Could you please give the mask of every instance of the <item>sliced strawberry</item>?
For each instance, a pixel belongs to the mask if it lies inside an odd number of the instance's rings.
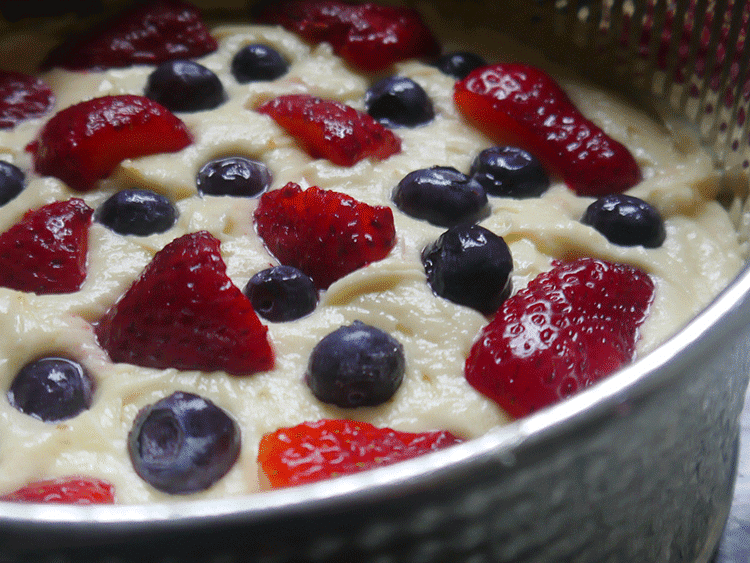
[[[559,263],[550,271],[539,275],[514,296],[506,300],[474,344],[465,366],[465,375],[469,383],[482,393],[495,401],[512,416],[521,417],[574,394],[608,375],[631,360],[641,325],[647,316],[654,293],[654,283],[648,275],[634,267],[588,258],[583,258],[567,263]]]
[[[371,206],[342,193],[320,189],[314,186],[303,191],[297,184],[290,183],[280,189],[265,193],[261,198],[254,215],[257,231],[268,249],[282,264],[295,267],[311,277],[319,289],[324,289],[338,279],[368,264],[385,258],[395,245],[396,235],[391,208],[384,206]]]
[[[28,147],[34,154],[35,168],[38,173],[59,178],[74,190],[84,191],[92,189],[97,181],[108,176],[122,160],[166,152],[176,152],[190,144],[192,139],[184,123],[164,107],[145,97],[133,95],[117,95],[92,99],[66,108],[52,117],[42,130],[37,141]]]
[[[403,432],[387,428],[380,428],[364,422],[325,419],[314,422],[306,422],[291,428],[282,428],[263,437],[260,442],[258,458],[261,468],[274,488],[308,483],[388,465],[447,447],[464,441],[446,431],[437,431],[418,433]]]
[[[625,146],[609,137],[598,127],[581,114],[561,87],[543,71],[523,63],[500,63],[475,70],[455,85],[454,97],[457,107],[468,120],[498,143],[520,146],[536,156],[551,170],[562,177],[569,187],[580,195],[596,196],[623,192],[641,180],[641,172],[632,155]]]
[[[138,4],[82,35],[72,37],[49,53],[41,65],[42,71],[55,67],[61,67],[70,70],[97,70],[143,64],[155,65],[168,60],[200,57],[217,49],[217,43],[203,23],[200,12],[191,4],[177,0],[159,0]]]
[[[0,501],[77,504],[113,504],[115,499],[115,490],[113,485],[103,480],[86,477],[63,477],[54,479],[37,481],[8,494],[0,496]]]
[[[99,342],[114,362],[123,362],[148,367],[211,371],[222,370],[234,375],[246,375],[270,369],[274,366],[274,356],[267,337],[267,327],[262,325],[249,301],[226,274],[226,267],[220,253],[220,242],[208,232],[202,231],[183,236],[173,241],[156,254],[151,262],[128,290],[97,324],[95,330]]]
[[[67,201],[51,203],[35,210],[28,211],[20,221],[0,236],[0,286],[26,292],[41,294],[54,294],[77,292],[85,281],[88,243],[88,232],[93,212],[81,199],[74,198]]]
[[[325,158],[340,166],[351,166],[368,157],[378,160],[383,160],[401,151],[401,140],[391,131],[366,114],[339,102],[306,95],[283,95],[260,106],[257,111],[270,116],[302,145],[312,158]]]
[[[0,71],[0,129],[12,128],[18,123],[25,120],[39,117],[47,113],[54,106],[55,98],[49,86],[39,78],[15,72]]]

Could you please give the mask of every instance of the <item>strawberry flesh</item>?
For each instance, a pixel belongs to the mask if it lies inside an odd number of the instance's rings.
[[[115,490],[113,485],[103,480],[86,477],[62,477],[60,478],[37,481],[8,494],[0,496],[0,501],[32,503],[53,503],[86,505],[91,504],[113,504],[115,499]]]
[[[16,72],[0,71],[0,129],[6,129],[14,127],[17,123],[42,116],[48,112],[54,104],[55,98],[49,86],[39,78]]]
[[[526,287],[504,302],[492,321],[486,326],[473,346],[465,366],[465,376],[473,387],[496,402],[513,417],[521,417],[566,398],[602,379],[631,360],[639,334],[639,328],[647,316],[654,293],[654,283],[648,275],[633,267],[590,258],[581,258],[569,263],[556,263],[553,269],[536,277]]]

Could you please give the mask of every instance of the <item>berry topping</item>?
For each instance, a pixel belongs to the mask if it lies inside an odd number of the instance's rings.
[[[460,223],[476,221],[488,211],[488,200],[484,188],[475,180],[451,167],[441,166],[434,166],[427,169],[421,169],[409,173],[400,181],[393,193],[393,201],[400,210],[410,216],[427,221],[435,225],[449,227]]]
[[[472,163],[470,173],[484,188],[490,195],[512,197],[517,199],[537,197],[544,193],[550,185],[550,180],[541,163],[531,154],[521,148],[509,146],[491,147],[480,152]]]
[[[162,105],[173,112],[193,112],[215,108],[222,104],[225,98],[224,90],[221,82],[215,73],[202,65],[188,60],[171,60],[160,64],[148,77],[145,92],[146,97]]]
[[[55,100],[54,96],[48,85],[38,78],[16,72],[0,71],[0,129],[12,128],[18,123],[25,120],[39,117],[47,113],[53,107]]]
[[[424,124],[432,120],[435,114],[431,100],[421,86],[410,78],[396,76],[382,79],[366,91],[364,102],[368,114],[382,124],[388,127],[412,127]]]
[[[39,174],[53,176],[60,179],[73,189],[83,191],[91,190],[97,181],[110,175],[119,163],[125,159],[161,153],[178,151],[191,144],[192,139],[183,122],[161,105],[144,97],[132,95],[121,95],[96,98],[73,105],[56,114],[43,128],[37,141],[31,147],[35,155],[35,169]]]
[[[456,105],[467,119],[498,143],[517,145],[537,156],[547,168],[560,175],[571,189],[580,195],[602,195],[624,191],[641,181],[641,173],[635,160],[625,146],[609,137],[598,127],[580,113],[560,86],[549,76],[537,68],[520,63],[501,63],[477,69],[456,84],[454,95]]]
[[[463,79],[472,71],[487,64],[484,58],[479,55],[472,52],[462,51],[454,51],[441,56],[435,61],[434,65],[442,72],[447,75],[459,80]]]
[[[178,214],[177,210],[170,200],[164,196],[148,190],[132,189],[118,192],[109,198],[97,209],[96,216],[97,221],[119,234],[145,236],[166,231],[174,225]]]
[[[216,50],[217,44],[204,25],[198,10],[188,3],[177,0],[159,0],[150,2],[141,2],[84,34],[72,37],[47,55],[41,66],[43,70],[55,67],[61,67],[70,70],[103,69],[143,64],[155,65],[165,61],[180,58],[196,58]]]
[[[487,315],[493,314],[511,292],[511,281],[510,277],[513,267],[512,257],[509,248],[502,238],[482,226],[463,224],[449,229],[440,236],[437,241],[423,250],[422,259],[427,276],[428,283],[436,294],[455,303],[467,306]]]
[[[381,330],[358,321],[350,325],[341,327],[323,338],[315,347],[310,357],[305,380],[312,392],[318,400],[346,408],[365,406],[377,406],[389,400],[399,388],[403,380],[405,365],[403,346],[394,338]]]
[[[249,281],[244,290],[245,295],[249,298],[254,309],[263,318],[273,322],[283,322],[295,320],[306,316],[316,308],[318,300],[317,290],[312,279],[296,268],[282,265],[269,268],[255,274]]]
[[[339,102],[302,94],[280,96],[258,107],[259,112],[270,116],[283,128],[299,142],[312,158],[324,158],[340,166],[351,166],[365,158],[383,160],[401,151],[401,143],[399,138],[368,115]]]
[[[596,230],[602,233],[610,242],[622,246],[632,246],[641,245],[648,248],[656,248],[662,245],[666,237],[664,222],[658,210],[646,202],[638,198],[622,194],[612,194],[601,198],[589,205],[582,219],[582,223],[593,226]]]
[[[181,236],[173,241],[157,253],[138,279],[98,323],[95,329],[100,345],[107,351],[114,362],[125,362],[146,367],[209,371],[222,370],[234,375],[245,375],[273,368],[274,356],[266,335],[268,329],[261,324],[249,301],[227,276],[225,264],[221,256],[219,241],[206,231]]]
[[[21,221],[0,235],[0,286],[22,291],[43,294],[70,293],[79,290],[85,281],[88,244],[88,232],[93,212],[81,199],[74,198],[67,201],[48,204],[36,210],[28,211]]]
[[[79,363],[65,358],[53,357],[45,357],[25,365],[15,377],[7,393],[8,402],[21,412],[45,422],[55,422],[68,419],[76,416],[91,406],[94,385],[90,377]]]
[[[224,476],[236,462],[240,449],[240,429],[236,422],[223,410],[208,400],[190,393],[176,392],[171,395],[141,410],[136,417],[128,438],[128,449],[135,471],[139,476],[158,490],[172,494],[188,494],[207,489]]]
[[[201,194],[219,196],[252,197],[256,196],[265,191],[272,184],[272,175],[265,164],[242,157],[228,157],[208,162],[202,167],[198,173],[196,181],[198,190]]]
[[[417,433],[404,432],[387,428],[379,428],[365,422],[326,419],[313,422],[306,422],[290,428],[282,428],[263,437],[260,442],[258,458],[261,467],[273,488],[304,484],[384,466],[442,449],[464,441],[446,431],[436,431]]]
[[[268,249],[282,264],[296,267],[312,278],[319,289],[326,289],[336,280],[368,264],[385,258],[395,245],[396,235],[391,208],[383,206],[371,206],[342,193],[326,190],[313,186],[303,191],[298,185],[291,182],[282,188],[263,194],[254,215],[257,231]]]
[[[653,298],[654,284],[647,274],[628,265],[614,264],[590,258],[582,258],[568,263],[557,263],[552,270],[539,275],[524,288],[505,302],[475,342],[465,366],[465,374],[468,382],[479,391],[495,401],[513,417],[521,417],[572,395],[608,375],[632,359],[640,327],[647,316]]]
[[[289,64],[285,58],[276,50],[269,46],[262,44],[248,44],[238,51],[231,62],[231,71],[238,83],[243,84],[258,81],[271,81],[282,76],[288,72]]]
[[[17,167],[4,161],[0,161],[0,206],[4,205],[20,194],[24,187],[25,183],[25,174]]]
[[[114,486],[107,482],[99,479],[74,476],[38,481],[23,487],[11,493],[0,496],[0,501],[32,503],[52,503],[88,505],[93,504],[114,504],[115,496]]]

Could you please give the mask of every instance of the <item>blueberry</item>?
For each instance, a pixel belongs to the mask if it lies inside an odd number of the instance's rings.
[[[430,286],[436,294],[458,304],[465,305],[485,314],[492,314],[508,296],[511,290],[510,276],[513,266],[510,250],[502,238],[485,228],[478,225],[469,225],[463,224],[449,229],[440,236],[437,241],[423,250],[422,259]]]
[[[455,51],[443,55],[437,59],[434,64],[441,72],[456,79],[460,80],[466,77],[469,73],[475,69],[486,65],[487,63],[485,59],[479,55],[468,51]]]
[[[588,207],[582,219],[583,223],[592,226],[614,244],[622,246],[633,246],[640,245],[650,248],[655,248],[661,246],[665,239],[666,233],[662,217],[654,207],[639,198],[622,194],[611,194],[598,199]]]
[[[183,392],[177,392],[141,410],[137,415],[128,437],[128,450],[135,470],[138,475],[158,490],[172,494],[187,494],[207,489],[226,474],[237,460],[240,449],[240,429],[236,422],[223,410],[208,400],[194,394]]]
[[[430,168],[417,170],[409,173],[400,181],[393,193],[393,201],[401,211],[415,218],[422,219],[439,226],[452,226],[462,222],[473,222],[485,215],[488,210],[488,200],[484,188],[475,180],[451,167],[434,166]]]
[[[25,175],[21,170],[12,164],[0,160],[0,206],[4,205],[18,195],[24,189]]]
[[[97,209],[96,216],[97,221],[119,234],[145,236],[166,231],[173,226],[177,218],[177,211],[175,207],[166,197],[148,190],[131,189],[118,192],[109,198]]]
[[[366,92],[364,101],[367,113],[382,124],[388,127],[397,127],[401,126],[412,127],[429,122],[435,117],[432,103],[423,88],[418,84],[409,78],[396,76],[385,78],[377,82]]]
[[[379,405],[390,399],[399,387],[403,379],[405,366],[403,347],[397,340],[381,330],[355,320],[351,325],[341,327],[323,338],[315,347],[310,357],[306,377],[306,382],[317,399],[323,402],[347,408]]]
[[[318,299],[317,291],[312,279],[294,267],[282,265],[266,269],[255,274],[249,281],[244,289],[244,293],[250,300],[255,311],[264,318],[273,322],[284,322],[298,319],[311,313],[316,307]]]
[[[218,77],[209,69],[195,62],[187,60],[171,60],[161,64],[149,75],[144,95],[174,112],[192,112],[216,108],[223,103],[225,96],[223,87]]]
[[[253,197],[263,192],[271,185],[272,175],[266,166],[259,162],[242,157],[230,157],[211,161],[201,168],[197,176],[197,188],[201,194],[218,196]]]
[[[484,187],[488,194],[499,196],[506,196],[520,199],[540,196],[549,188],[549,178],[538,159],[526,151],[517,147],[505,146],[503,147],[491,147],[480,152],[475,159],[471,167],[470,174]]]
[[[231,71],[237,81],[242,84],[255,81],[271,81],[287,73],[289,65],[285,58],[276,50],[266,45],[260,44],[251,44],[243,47],[234,57],[231,63]]]
[[[80,364],[69,359],[58,357],[44,357],[26,365],[18,372],[7,393],[7,398],[13,407],[26,414],[45,422],[56,422],[74,417],[91,407],[94,385],[90,377]]]

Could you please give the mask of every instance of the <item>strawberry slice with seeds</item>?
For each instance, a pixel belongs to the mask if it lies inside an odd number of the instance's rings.
[[[477,69],[455,85],[454,100],[461,113],[479,129],[500,144],[517,145],[532,153],[544,163],[546,167],[563,178],[567,185],[579,195],[596,196],[623,192],[638,183],[642,177],[637,163],[626,147],[610,137],[579,112],[563,89],[547,74],[535,67],[520,63],[501,63]]]
[[[349,420],[324,419],[313,422],[306,422],[290,428],[283,428],[262,437],[259,448],[258,461],[273,488],[304,484],[343,475],[351,474],[409,459],[459,443],[463,440],[446,431],[412,433],[377,427],[368,423]]]
[[[271,369],[274,364],[274,355],[267,337],[267,327],[260,322],[250,302],[226,274],[226,267],[221,255],[219,241],[208,232],[202,231],[177,238],[157,253],[136,281],[96,325],[95,330],[99,342],[113,361],[163,369],[169,368],[210,371],[222,370],[234,375],[246,375]]]
[[[55,98],[49,86],[39,78],[16,72],[0,71],[0,129],[6,129],[14,127],[19,122],[45,115],[54,106]]]
[[[512,416],[521,417],[572,395],[605,377],[631,360],[639,334],[639,328],[647,316],[654,293],[654,283],[648,275],[633,267],[590,258],[582,258],[568,263],[557,263],[550,271],[540,274],[523,289],[503,303],[492,321],[485,327],[473,346],[465,366],[465,375],[469,383],[479,391],[495,401]]]
[[[38,140],[28,147],[34,155],[35,169],[39,174],[53,176],[61,180],[74,190],[85,191],[92,189],[97,181],[110,175],[122,160],[166,152],[176,152],[191,144],[192,139],[184,123],[161,105],[145,97],[133,95],[119,95],[96,98],[79,103],[62,110],[50,119],[40,133]]]
[[[87,477],[81,477],[73,476],[37,481],[8,494],[0,496],[0,501],[32,503],[53,503],[86,505],[91,504],[113,504],[115,499],[115,490],[113,485],[104,480]]]
[[[36,210],[28,211],[19,222],[0,235],[0,286],[38,294],[57,294],[74,292],[80,289],[86,278],[86,264],[88,244],[88,232],[93,212],[81,199],[74,198],[67,201],[50,203]]]
[[[384,206],[371,206],[342,193],[321,189],[315,186],[303,191],[299,185],[290,183],[280,189],[265,193],[261,198],[254,215],[257,232],[270,252],[284,265],[295,267],[311,277],[319,289],[326,289],[336,280],[372,262],[379,261],[387,256],[396,243],[396,234],[391,208]]]
[[[257,111],[270,116],[302,145],[309,155],[315,158],[324,158],[340,166],[351,166],[368,157],[377,160],[383,160],[401,151],[401,140],[391,131],[376,121],[369,115],[339,102],[302,94],[280,96],[260,106]]]

